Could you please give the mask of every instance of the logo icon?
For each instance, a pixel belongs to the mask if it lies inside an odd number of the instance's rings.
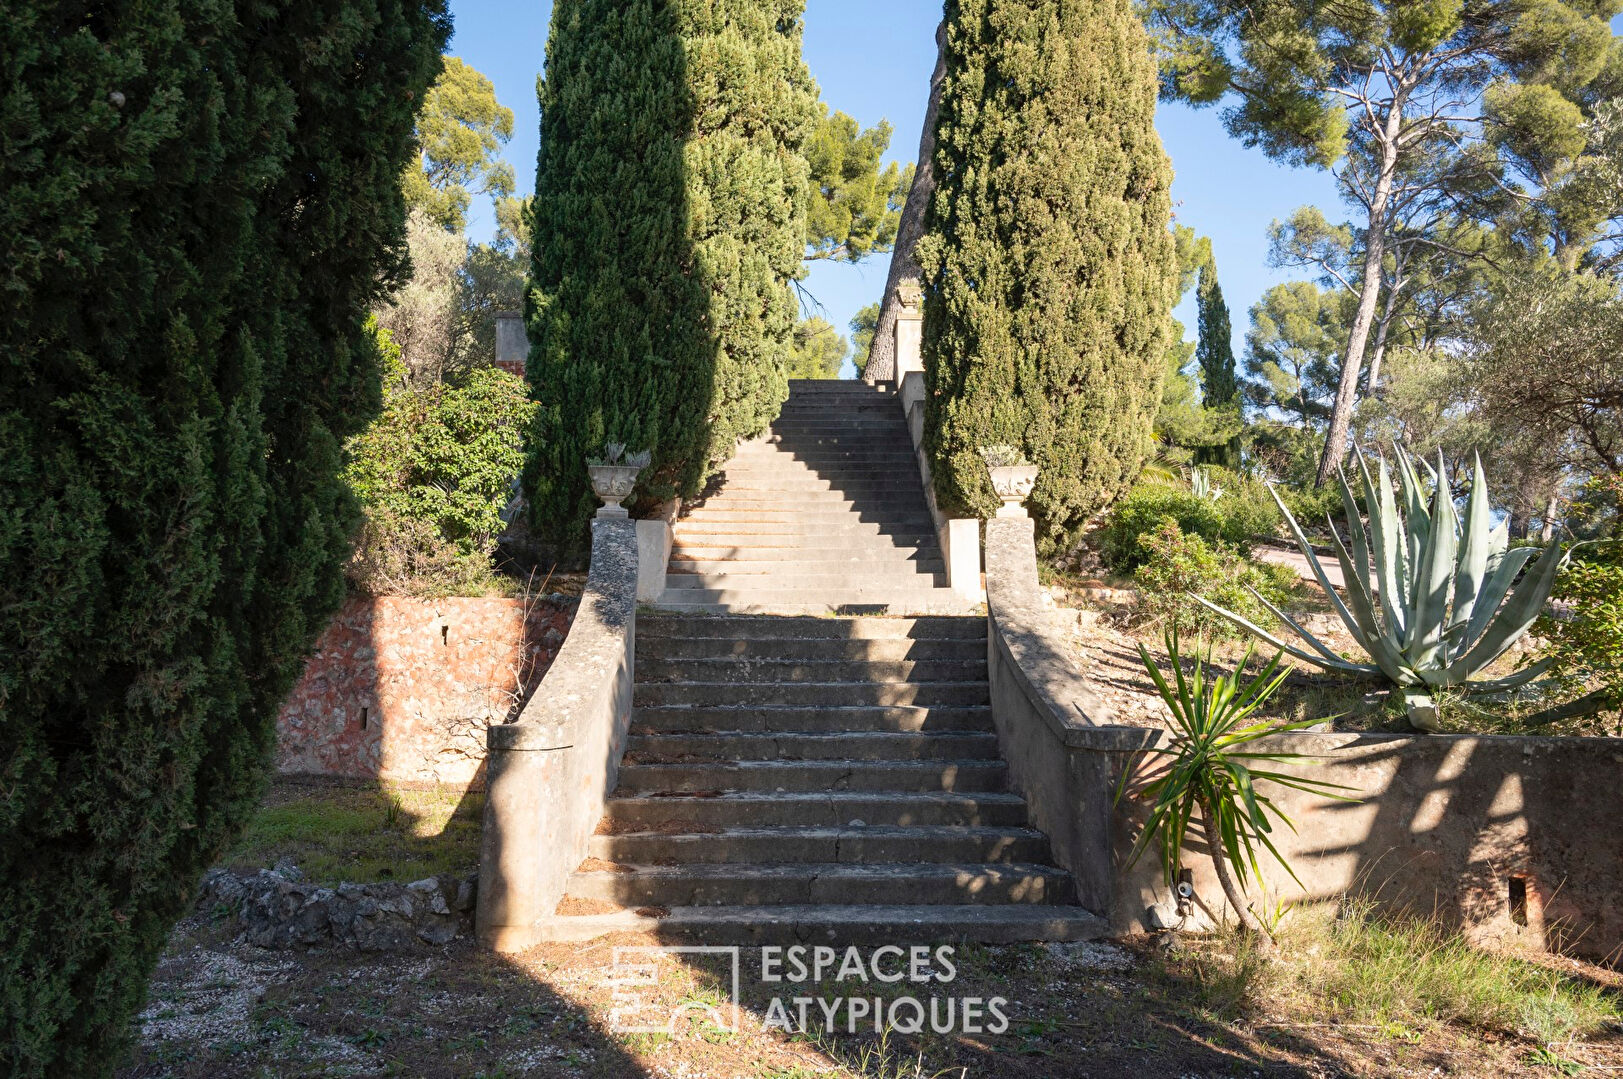
[[[674,1036],[682,1026],[703,1022],[729,1034],[739,1030],[740,949],[735,946],[615,946],[609,983],[613,994],[608,1026],[617,1033],[663,1033]],[[725,960],[724,993],[706,988],[695,991],[690,987],[696,972],[711,969],[714,956]]]

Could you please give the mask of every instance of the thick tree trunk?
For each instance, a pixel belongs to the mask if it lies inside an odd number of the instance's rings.
[[[1557,493],[1552,492],[1548,498],[1543,516],[1540,537],[1541,542],[1547,544],[1554,540],[1556,517],[1559,506],[1559,498]]]
[[[1402,281],[1395,281],[1388,290],[1383,313],[1377,325],[1375,339],[1368,368],[1368,373],[1365,384],[1365,396],[1378,396],[1381,369],[1391,324],[1395,316]]]
[[[1365,352],[1375,315],[1380,292],[1386,232],[1386,212],[1398,161],[1397,139],[1401,130],[1401,111],[1395,104],[1388,117],[1386,136],[1381,148],[1382,158],[1380,172],[1370,204],[1366,237],[1366,253],[1357,311],[1346,346],[1338,388],[1315,484],[1321,488],[1334,474],[1348,452],[1347,439]]]
[[[1244,932],[1267,936],[1266,930],[1247,905],[1244,897],[1233,877],[1227,862],[1221,840],[1217,833],[1212,812],[1208,806],[1202,805],[1201,810],[1203,832],[1217,877],[1230,906],[1234,911]]]
[[[944,69],[945,22],[937,27],[938,58],[932,75],[928,104],[921,135],[914,180],[903,209],[874,337],[870,349],[870,358],[862,377],[869,383],[893,379],[896,375],[895,330],[900,307],[897,298],[897,287],[904,279],[920,277],[922,271],[914,255],[915,247],[924,234],[926,211],[935,187],[933,160],[936,124]]]

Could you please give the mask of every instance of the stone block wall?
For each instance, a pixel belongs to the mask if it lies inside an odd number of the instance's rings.
[[[351,596],[328,627],[278,718],[278,770],[283,773],[378,779],[389,783],[482,789],[487,727],[508,720],[544,675],[567,635],[576,602],[561,596],[533,599],[475,598],[419,599]]]

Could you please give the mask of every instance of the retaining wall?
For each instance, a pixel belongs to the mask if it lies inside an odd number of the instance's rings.
[[[482,788],[487,728],[514,715],[523,697],[547,671],[569,631],[575,601],[558,596],[538,599],[456,598],[436,600],[352,596],[324,632],[295,689],[279,713],[277,767],[283,773],[378,779],[399,784],[433,784],[471,790]]]
[[[1276,768],[1353,788],[1357,803],[1333,801],[1272,785],[1266,791],[1295,822],[1296,832],[1282,826],[1272,836],[1301,883],[1270,859],[1264,860],[1270,903],[1335,901],[1348,894],[1370,896],[1383,906],[1438,917],[1476,941],[1617,960],[1623,941],[1623,739],[1294,733],[1276,736],[1265,745],[1311,758]],[[1143,806],[1115,797],[1124,770],[1148,767],[1138,750],[1165,738],[1164,732],[1114,726],[1052,627],[1038,584],[1031,521],[1010,518],[987,523],[989,658],[995,721],[1014,784],[1030,803],[1033,824],[1050,835],[1056,860],[1076,876],[1083,903],[1106,917],[1116,933],[1142,932],[1153,926],[1152,906],[1170,914],[1171,902],[1153,849],[1131,868],[1125,863],[1144,819]],[[1213,911],[1223,910],[1223,896],[1199,841],[1186,861],[1196,892]]]

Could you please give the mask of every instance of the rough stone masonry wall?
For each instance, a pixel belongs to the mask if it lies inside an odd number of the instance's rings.
[[[443,785],[461,789],[482,789],[487,727],[506,721],[547,670],[567,634],[576,602],[559,596],[534,599],[474,598],[420,599],[351,596],[329,626],[278,718],[278,770],[283,773],[376,779],[406,785]]]

